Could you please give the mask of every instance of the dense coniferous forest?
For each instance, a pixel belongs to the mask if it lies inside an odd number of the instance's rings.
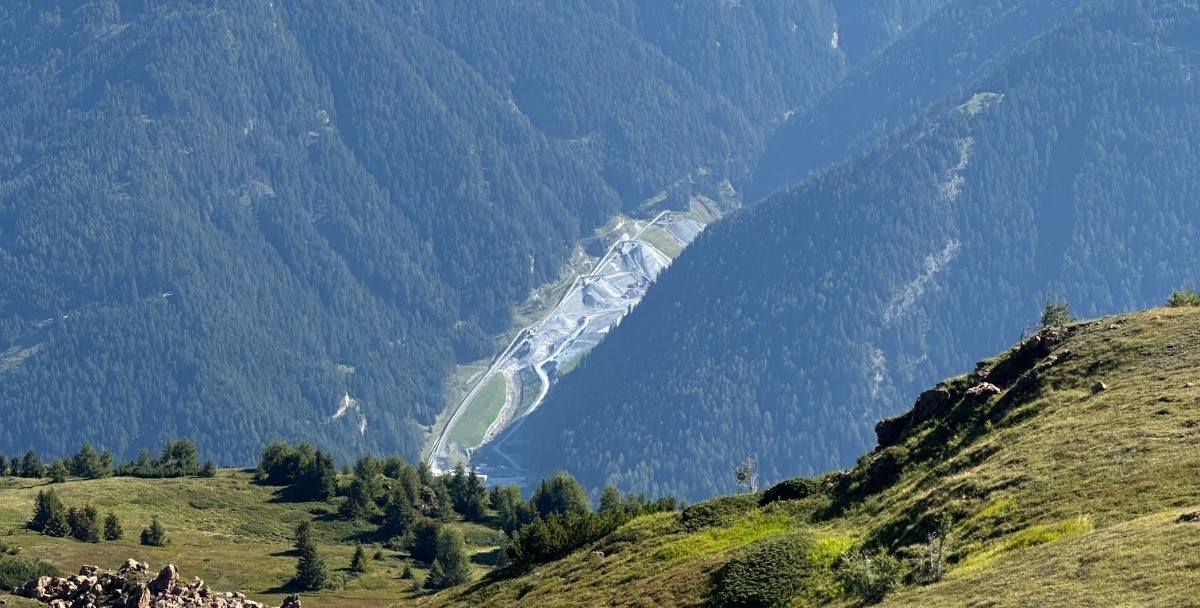
[[[618,213],[673,185],[668,204],[686,200],[692,188],[748,179],[753,159],[789,112],[803,111],[849,73],[943,3],[936,0],[845,2],[668,3],[628,0],[551,2],[215,2],[93,0],[7,3],[0,11],[0,324],[0,445],[62,455],[86,439],[124,459],[175,436],[191,436],[220,463],[247,462],[268,438],[310,439],[343,458],[367,450],[415,454],[442,405],[442,385],[453,363],[488,357],[515,304],[555,275],[576,240]]]
[[[569,376],[504,447],[538,473],[564,466],[591,488],[606,484],[692,498],[733,489],[735,464],[754,457],[764,483],[791,474],[840,468],[874,444],[877,418],[910,407],[912,396],[938,378],[969,371],[963,363],[995,352],[1035,325],[1047,297],[1064,297],[1082,317],[1159,304],[1178,286],[1195,279],[1200,192],[1200,119],[1196,107],[1200,6],[1186,0],[1106,1],[1089,4],[1067,23],[1036,39],[968,88],[863,154],[784,191],[712,228],[667,271],[639,308]]]

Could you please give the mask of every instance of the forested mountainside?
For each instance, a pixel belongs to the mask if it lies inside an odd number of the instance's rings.
[[[575,241],[614,214],[667,189],[666,205],[685,201],[696,189],[715,194],[725,178],[739,184],[785,114],[806,108],[848,74],[855,62],[870,57],[943,3],[939,0],[848,2],[658,2],[627,0],[551,2],[216,2],[92,0],[6,3],[0,10],[0,390],[2,445],[60,452],[86,438],[125,456],[172,436],[192,436],[219,462],[243,462],[269,437],[308,438],[345,456],[367,449],[415,454],[442,404],[442,384],[452,363],[489,356],[494,335],[508,324],[510,306],[555,276]]]
[[[931,104],[964,92],[966,87],[1000,65],[1019,47],[1071,17],[1086,0],[1062,0],[1051,2],[1032,0],[957,0],[921,23],[908,35],[859,67],[807,112],[797,114],[772,135],[767,148],[758,161],[745,193],[751,201],[768,195],[775,189],[804,180],[813,172],[872,146],[881,128],[893,130],[908,124]]]
[[[693,498],[732,488],[731,470],[744,458],[756,458],[763,480],[843,466],[872,443],[874,420],[903,407],[904,397],[954,369],[955,362],[985,356],[1035,322],[1047,296],[1065,297],[1080,314],[1125,310],[1155,302],[1195,276],[1200,193],[1200,117],[1196,105],[1200,4],[1186,0],[1104,1],[1092,3],[1068,23],[1038,39],[940,109],[861,156],[794,186],[710,229],[663,276],[632,316],[559,384],[545,404],[505,441],[504,450],[537,473],[563,466],[595,488],[606,483]]]

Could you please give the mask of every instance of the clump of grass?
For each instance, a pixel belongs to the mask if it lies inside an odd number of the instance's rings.
[[[1011,551],[1052,542],[1086,533],[1095,529],[1091,519],[1086,514],[1075,518],[1053,523],[1033,526],[1017,533],[1005,543],[1003,551]]]
[[[656,559],[667,561],[697,557],[714,553],[735,545],[746,544],[767,536],[779,534],[788,530],[793,524],[792,518],[785,513],[756,511],[725,527],[710,528],[690,534],[659,549],[655,554]]]

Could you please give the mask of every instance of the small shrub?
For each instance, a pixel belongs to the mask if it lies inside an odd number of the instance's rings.
[[[837,577],[846,593],[867,604],[874,604],[883,600],[886,595],[899,587],[902,577],[902,565],[898,559],[885,552],[880,551],[872,554],[860,549],[855,549],[846,553],[839,562]]]
[[[821,568],[810,559],[813,552],[813,540],[808,536],[788,535],[768,538],[751,544],[744,552],[734,557],[714,573],[712,584],[712,597],[715,605],[731,608],[770,608],[789,605],[790,601],[808,587],[812,578]]]
[[[708,527],[723,525],[727,523],[737,516],[745,513],[757,507],[759,502],[759,494],[736,494],[719,497],[692,505],[686,508],[681,512],[680,521],[688,531],[695,531]]]
[[[801,500],[821,491],[821,485],[819,481],[805,478],[792,478],[780,482],[769,488],[764,493],[758,505],[762,506],[781,501]]]
[[[48,576],[57,577],[62,576],[62,572],[52,564],[39,560],[10,556],[0,556],[0,590],[10,591],[17,587],[42,576]]]
[[[1188,285],[1173,292],[1166,303],[1166,307],[1200,307],[1200,293],[1193,287]]]

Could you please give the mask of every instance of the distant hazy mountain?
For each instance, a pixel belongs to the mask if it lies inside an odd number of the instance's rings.
[[[486,357],[513,304],[555,274],[577,237],[675,183],[667,204],[687,198],[694,171],[742,183],[782,117],[810,106],[864,61],[942,4],[940,0],[850,2],[582,0],[551,2],[472,1],[216,2],[110,0],[45,2],[24,0],[0,7],[0,419],[0,450],[40,449],[60,453],[90,439],[125,456],[171,436],[189,435],[221,462],[247,462],[266,438],[312,439],[346,456],[365,450],[400,450],[412,458],[442,405],[442,385],[453,362]]]
[[[696,498],[732,488],[734,464],[755,456],[764,480],[844,466],[874,443],[873,425],[881,415],[905,410],[920,387],[961,369],[961,362],[991,354],[1035,322],[1047,295],[1065,296],[1083,316],[1161,303],[1172,289],[1196,277],[1200,223],[1200,78],[1200,4],[1190,0],[1120,1],[1096,2],[1029,44],[919,120],[854,160],[837,165],[709,229],[660,279],[637,310],[573,372],[504,447],[537,473],[565,467],[592,487],[606,483]]]

